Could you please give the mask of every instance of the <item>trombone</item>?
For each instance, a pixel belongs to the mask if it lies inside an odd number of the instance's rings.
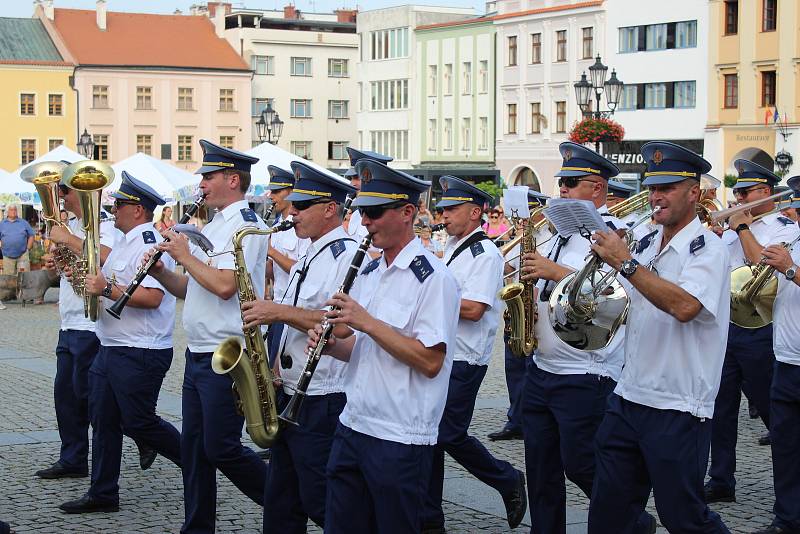
[[[708,211],[707,216],[702,221],[710,226],[719,224],[730,217],[766,203],[771,202],[788,195],[790,195],[794,192],[790,188],[789,190],[771,195],[768,197],[732,207],[727,209],[712,212]],[[765,213],[754,216],[753,220],[754,222],[779,211],[779,207],[776,207]],[[725,227],[726,231],[730,227]]]

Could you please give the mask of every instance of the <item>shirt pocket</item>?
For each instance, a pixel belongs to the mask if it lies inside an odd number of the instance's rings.
[[[310,309],[321,309],[324,302],[328,300],[333,293],[329,295],[325,294],[321,294],[324,290],[322,281],[311,278],[306,278],[300,286],[298,295],[297,304],[300,307]],[[289,302],[284,302],[284,304],[292,304]]]
[[[112,277],[118,284],[123,285],[127,284],[129,281],[125,275],[125,271],[128,263],[121,259],[114,261],[111,265],[111,273]]]
[[[379,308],[376,312],[376,318],[388,324],[397,330],[405,334],[411,318],[412,310],[411,306],[403,306],[396,302],[385,302],[380,304]]]

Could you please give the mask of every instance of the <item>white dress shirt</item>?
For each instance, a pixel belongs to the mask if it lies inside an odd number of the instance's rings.
[[[633,256],[645,267],[650,267],[663,279],[676,284],[699,301],[703,308],[693,320],[683,323],[656,307],[625,281],[631,299],[625,341],[625,364],[615,392],[629,401],[659,409],[683,411],[700,418],[711,418],[719,386],[727,342],[727,334],[730,310],[730,278],[721,267],[729,263],[728,251],[722,241],[696,218],[675,235],[660,253],[663,229],[660,225],[657,233],[640,244],[640,251]]]
[[[773,312],[773,334],[775,358],[779,361],[793,365],[800,365],[800,288],[792,281],[788,281],[783,274],[776,271],[778,282],[778,289]],[[791,252],[792,258],[795,264],[800,264],[800,245],[796,244]]]
[[[416,237],[399,253],[390,266],[381,258],[374,260],[358,276],[351,294],[374,317],[390,325],[402,335],[416,339],[428,348],[441,344],[446,344],[446,355],[440,372],[433,378],[429,378],[387,353],[369,336],[358,332],[345,375],[346,406],[340,417],[341,423],[354,430],[377,438],[406,444],[433,445],[437,442],[439,424],[444,409],[455,347],[460,295],[456,281],[442,262],[423,247]]]
[[[99,311],[96,327],[96,335],[103,346],[119,346],[152,349],[161,349],[172,348],[172,335],[174,327],[176,298],[151,276],[146,276],[140,287],[158,289],[164,293],[161,303],[156,309],[136,308],[129,305],[125,308],[120,319],[116,319],[103,310]],[[137,226],[116,241],[102,268],[104,278],[126,287],[133,279],[139,270],[144,255],[163,240],[151,221]],[[166,269],[173,270],[176,262],[165,254],[162,258]],[[104,308],[110,307],[115,301],[103,297],[99,297]]]
[[[774,213],[754,222],[749,226],[754,238],[764,247],[774,244],[779,244],[783,242],[789,242],[797,236],[800,229],[789,219],[783,217],[778,213]],[[738,236],[734,230],[730,229],[724,232],[721,240],[727,245],[730,259],[730,271],[746,264],[744,252]]]
[[[545,287],[550,295],[558,282],[541,280],[536,284],[539,290],[538,309],[538,320],[534,328],[538,344],[533,356],[535,364],[541,369],[551,373],[563,375],[576,374],[594,374],[618,380],[624,359],[623,342],[625,335],[625,325],[621,325],[607,346],[601,349],[590,351],[579,350],[569,345],[557,336],[549,319],[549,304],[547,300],[543,301]],[[567,238],[556,236],[546,245],[546,256],[560,265],[579,271],[587,262],[591,244],[590,240],[578,234],[574,234],[559,248],[559,244]],[[607,224],[611,224],[616,229],[625,229],[624,223],[618,219],[609,215],[606,205],[598,209]]]
[[[488,365],[491,358],[496,331],[500,321],[501,304],[498,293],[502,287],[502,274],[504,261],[497,248],[489,239],[484,239],[463,250],[448,266],[456,280],[461,292],[461,299],[482,303],[488,305],[478,322],[459,318],[454,357],[454,361],[465,361],[472,365]],[[448,262],[457,248],[474,234],[483,231],[478,227],[461,239],[450,237],[445,247],[444,262]]]
[[[70,282],[62,274],[59,286],[59,311],[61,322],[60,330],[66,330],[95,331],[95,323],[86,317],[84,311],[84,299],[75,293]],[[100,244],[113,249],[115,241],[125,235],[114,227],[114,221],[101,221],[99,227],[100,233],[99,240]],[[85,236],[81,219],[72,216],[67,223],[70,231],[82,240]]]
[[[193,277],[189,276],[183,315],[183,326],[186,331],[189,350],[193,352],[213,352],[221,342],[230,336],[242,337],[242,321],[238,293],[227,300],[223,300],[200,285]],[[232,239],[237,230],[246,227],[255,227],[266,230],[264,222],[251,210],[244,199],[230,205],[218,212],[208,224],[202,229],[202,233],[212,242],[215,254],[226,251],[231,253],[210,257],[198,247],[192,247],[192,252],[198,259],[220,270],[235,270]],[[268,235],[250,235],[244,239],[243,246],[246,268],[251,277],[256,297],[263,297],[265,286],[265,271],[268,242]],[[254,217],[256,221],[248,221],[243,217]]]
[[[339,226],[310,245],[301,259],[292,267],[288,291],[283,303],[293,305],[301,272],[306,268],[306,275],[301,285],[296,306],[303,309],[318,310],[326,309],[324,304],[341,286],[358,246],[347,234],[343,228]],[[283,337],[281,345],[283,354],[290,356],[292,360],[292,368],[281,368],[281,377],[290,384],[296,384],[307,360],[305,351],[308,337],[307,330],[297,330],[287,325],[283,330]],[[307,391],[307,395],[320,395],[344,391],[343,379],[346,363],[334,358],[324,357],[319,361]],[[328,246],[333,241],[347,239],[340,243]],[[292,390],[286,388],[285,392],[292,395]]]
[[[303,255],[310,244],[310,240],[306,238],[302,239],[298,238],[293,227],[291,229],[273,234],[268,245],[280,253],[295,261]],[[289,282],[290,273],[282,269],[277,262],[273,262],[273,299],[277,302],[287,303],[286,297],[284,298]],[[275,226],[281,222],[293,220],[290,214],[284,219],[281,218],[277,220]],[[291,303],[291,299],[287,302]]]

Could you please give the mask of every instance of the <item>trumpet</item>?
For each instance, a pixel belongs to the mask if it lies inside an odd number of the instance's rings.
[[[766,203],[773,202],[778,199],[793,193],[791,189],[771,195],[768,197],[732,207],[727,209],[716,211],[710,214],[707,221],[710,224],[718,224],[732,216],[743,212]],[[776,208],[768,212],[754,216],[753,220],[755,221],[774,213],[779,210]]]

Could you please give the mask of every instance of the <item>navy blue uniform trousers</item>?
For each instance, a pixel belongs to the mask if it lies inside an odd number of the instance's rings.
[[[101,346],[90,370],[90,413],[93,430],[92,443],[92,463],[90,495],[101,502],[118,502],[119,480],[123,434],[154,449],[160,454],[180,466],[180,435],[176,428],[159,417],[156,413],[158,394],[165,375],[172,361],[172,349],[145,349],[129,347]]]
[[[434,447],[429,445],[411,445],[381,439],[357,432],[339,423],[337,428],[326,471],[328,480],[326,501],[325,534],[405,534],[421,532],[422,527],[422,509],[428,486]]]
[[[475,477],[496,490],[504,496],[513,492],[519,484],[519,473],[509,462],[497,459],[474,437],[468,434],[469,427],[473,414],[478,391],[487,370],[487,366],[473,365],[463,361],[454,361],[451,369],[446,403],[439,427],[438,442],[434,449],[433,462],[428,493],[426,501],[424,521],[425,525],[444,525],[444,516],[442,508],[442,501],[444,470],[444,454],[447,453]]]
[[[193,353],[187,349],[182,401],[183,424],[180,444],[183,466],[185,520],[181,533],[213,533],[215,529],[216,503],[216,469],[220,470],[236,487],[257,504],[263,505],[266,470],[264,462],[250,449],[242,445],[241,438],[244,418],[237,413],[232,392],[232,379],[227,375],[217,375],[211,368],[211,353]]]
[[[670,533],[729,533],[718,514],[710,510],[703,500],[703,481],[708,458],[712,423],[684,412],[657,409],[628,401],[613,393],[609,396],[606,414],[596,434],[596,472],[590,504],[588,534],[631,534],[638,531],[637,521],[645,508],[652,488],[660,521]]]
[[[267,468],[266,484],[264,494],[264,516],[263,533],[289,534],[306,532],[309,516],[319,527],[324,525],[327,480],[325,472],[339,416],[345,405],[345,393],[333,393],[325,395],[306,396],[298,416],[298,426],[284,425],[278,438],[271,448],[271,458]],[[281,412],[291,398],[281,390],[278,394],[278,411]]]
[[[723,366],[719,391],[716,398],[712,426],[710,478],[709,485],[731,491],[735,490],[736,449],[741,393],[744,387],[750,401],[754,403],[766,427],[770,429],[769,408],[769,392],[774,364],[774,355],[772,341],[772,325],[756,329],[745,329],[730,323],[727,348]]]
[[[532,533],[555,534],[566,531],[566,492],[564,476],[573,482],[589,497],[591,493],[595,471],[595,457],[594,440],[597,430],[603,419],[608,396],[617,384],[612,379],[591,374],[575,375],[560,375],[544,371],[531,362],[528,369],[524,392],[523,421],[525,444],[525,459],[528,484],[528,499],[530,504]]]
[[[99,350],[100,344],[94,332],[78,330],[60,330],[56,351],[57,365],[54,383],[54,402],[61,444],[59,463],[69,470],[88,472],[89,432],[89,370]]]
[[[518,431],[522,431],[523,417],[522,411],[526,369],[529,358],[515,356],[510,349],[508,345],[508,338],[504,335],[504,351],[505,377],[509,398],[509,408],[507,412],[507,416],[508,420],[505,426],[505,430]]]
[[[771,408],[770,417],[771,425],[773,470],[775,497],[774,513],[775,517],[773,524],[788,531],[800,533],[800,366],[777,361],[775,367],[771,389]]]

